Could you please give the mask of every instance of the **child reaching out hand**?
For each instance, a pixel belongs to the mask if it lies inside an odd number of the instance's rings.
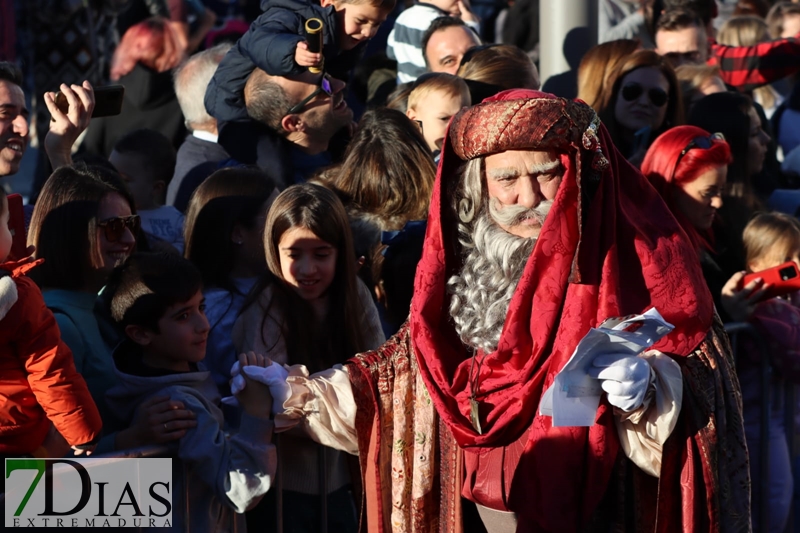
[[[268,387],[250,381],[237,398],[244,410],[239,431],[236,435],[226,435],[218,390],[210,374],[202,366],[210,327],[205,315],[200,272],[188,261],[173,254],[141,254],[133,255],[113,273],[107,289],[111,292],[111,316],[123,330],[127,338],[113,353],[119,383],[107,393],[108,405],[125,420],[130,420],[137,405],[153,395],[164,395],[181,402],[196,415],[197,427],[188,430],[175,444],[173,467],[173,480],[181,480],[182,465],[186,467],[185,487],[175,486],[174,494],[186,493],[191,506],[186,517],[183,509],[174,508],[174,527],[179,530],[191,524],[191,531],[208,532],[232,530],[247,531],[243,512],[259,501],[271,486],[276,467],[275,447],[271,442],[273,424],[269,419],[272,402]],[[241,367],[268,365],[264,357],[251,352],[238,356]]]
[[[269,271],[258,281],[233,328],[234,344],[239,352],[251,350],[262,353],[273,360],[272,371],[279,371],[282,363],[299,364],[310,372],[327,369],[338,363],[343,363],[357,353],[376,348],[385,341],[378,314],[369,291],[356,275],[356,260],[349,223],[343,204],[332,191],[318,185],[306,183],[289,187],[279,195],[269,210],[263,237]],[[351,481],[345,456],[294,432],[281,434],[280,454],[285,512],[292,510],[293,524],[297,531],[316,531],[319,524],[319,495],[328,494],[328,530],[346,533],[358,531],[358,521],[349,487]],[[319,454],[325,454],[326,487],[320,486]]]
[[[771,530],[781,531],[787,523],[791,506],[793,481],[792,477],[791,452],[787,445],[786,430],[784,425],[786,405],[781,396],[783,389],[777,386],[777,381],[783,379],[792,384],[800,383],[800,312],[795,295],[758,300],[758,294],[748,300],[749,316],[746,320],[757,329],[763,338],[765,350],[749,342],[742,342],[737,360],[737,371],[741,387],[745,433],[750,459],[750,469],[753,489],[753,523],[758,524],[762,512],[769,513]],[[744,229],[743,238],[748,272],[760,272],[792,260],[800,266],[800,222],[795,218],[782,213],[761,213],[753,218]],[[762,423],[769,423],[769,509],[761,509],[760,487],[765,486],[761,481],[761,446],[760,431]],[[773,385],[765,392],[761,386],[761,359],[768,356],[773,369]],[[762,402],[770,402],[770,415],[768,420],[762,420]]]

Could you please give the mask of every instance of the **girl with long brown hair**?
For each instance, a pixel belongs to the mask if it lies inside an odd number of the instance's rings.
[[[312,373],[345,361],[357,353],[376,348],[385,340],[377,313],[368,289],[356,276],[356,261],[348,219],[342,204],[334,193],[319,185],[303,184],[290,187],[279,195],[268,213],[264,235],[268,272],[256,285],[234,327],[233,338],[238,352],[254,351],[264,354],[277,363],[303,364]],[[321,493],[328,496],[328,531],[354,532],[358,527],[352,498],[349,493],[350,474],[343,453],[317,444],[305,437],[286,432],[278,443],[282,476],[284,510],[292,510],[293,531],[316,531],[319,524],[318,503]],[[327,479],[322,487],[321,478]]]

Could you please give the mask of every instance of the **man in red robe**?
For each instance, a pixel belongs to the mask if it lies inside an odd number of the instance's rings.
[[[432,200],[423,255],[418,267],[409,322],[380,349],[353,358],[347,366],[357,407],[356,423],[369,531],[462,531],[461,495],[477,503],[489,531],[548,532],[609,531],[747,531],[749,527],[749,479],[739,391],[730,350],[690,244],[658,194],[616,150],[590,107],[534,91],[511,90],[462,111],[451,121]],[[654,306],[675,329],[655,345],[659,358],[613,358],[594,373],[606,391],[592,427],[553,427],[551,418],[539,414],[540,399],[588,331],[608,318],[641,313]],[[678,394],[664,396],[666,381],[659,380],[656,359],[678,377]]]

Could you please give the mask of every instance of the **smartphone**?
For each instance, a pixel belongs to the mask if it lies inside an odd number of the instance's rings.
[[[8,260],[20,260],[27,256],[27,237],[25,229],[23,202],[21,194],[9,194],[7,197],[9,212],[9,229],[12,236],[12,246]]]
[[[94,88],[95,106],[92,114],[92,118],[97,118],[116,115],[120,114],[122,106],[124,94],[124,86],[120,85],[112,85]],[[69,108],[67,97],[59,91],[55,96],[55,103],[59,110],[66,114]]]
[[[775,267],[746,275],[743,279],[742,286],[745,286],[753,280],[757,278],[761,278],[765,284],[771,285],[766,291],[764,298],[770,298],[785,295],[795,291],[800,290],[800,272],[797,266],[794,262],[790,261]]]

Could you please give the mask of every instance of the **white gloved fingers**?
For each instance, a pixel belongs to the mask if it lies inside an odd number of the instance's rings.
[[[612,380],[620,382],[631,381],[633,377],[628,367],[621,366],[612,366],[598,369],[596,373],[597,379],[606,380]]]
[[[250,378],[268,385],[274,381],[285,381],[289,373],[282,365],[277,364],[273,364],[266,367],[254,366],[246,365],[243,369],[244,374]]]
[[[230,380],[231,393],[235,395],[242,391],[246,387],[246,382],[244,378],[241,374],[237,374]]]
[[[613,379],[619,381],[635,381],[645,378],[649,373],[649,364],[642,358],[635,356],[628,356],[616,360],[608,365],[596,365],[593,361],[593,366],[601,370],[593,373],[600,379]],[[606,356],[599,356],[595,361],[601,357]],[[599,362],[604,363],[604,361]]]
[[[645,359],[635,356],[627,356],[621,357],[617,354],[604,354],[594,359],[592,366],[587,371],[589,375],[601,380],[601,387],[608,395],[609,403],[625,411],[635,410],[642,405],[646,393],[652,377],[649,363]]]
[[[236,376],[240,374],[240,365],[238,360],[232,365],[230,373],[231,377],[232,377]]]
[[[266,367],[252,366],[246,366],[242,369],[244,374],[250,378],[268,386],[273,399],[272,410],[273,416],[284,411],[283,404],[291,397],[292,393],[291,387],[286,381],[289,372],[280,364],[272,364]]]
[[[637,398],[633,398],[625,396],[608,395],[608,400],[610,404],[623,410],[624,411],[629,412],[634,410],[638,408],[641,404],[641,400]]]
[[[628,387],[624,384],[617,381],[611,380],[603,380],[601,383],[601,388],[610,396],[624,396],[628,391]]]

